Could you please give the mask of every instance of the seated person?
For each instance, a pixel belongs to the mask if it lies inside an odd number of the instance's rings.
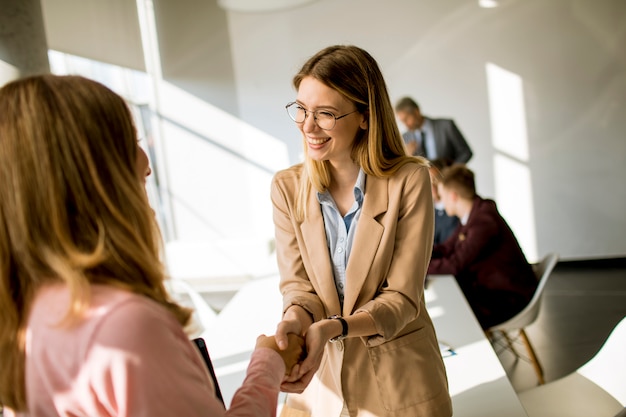
[[[279,350],[274,337],[259,336],[244,381],[227,411],[216,395],[214,383],[201,356],[184,331],[193,312],[171,300],[164,286],[164,268],[160,261],[159,230],[144,187],[151,170],[147,156],[139,145],[131,113],[123,99],[105,86],[82,77],[43,75],[10,82],[0,89],[0,305],[0,349],[3,364],[0,368],[0,404],[4,405],[4,415],[44,416],[275,416],[281,382],[299,360],[304,342],[299,336],[289,335],[287,346]]]
[[[532,297],[538,282],[513,233],[498,211],[494,201],[482,198],[475,193],[474,173],[465,166],[457,164],[445,169],[438,186],[438,190],[448,215],[459,217],[461,224],[448,240],[434,247],[427,274],[451,274],[455,276],[463,292],[483,329],[487,329],[512,317],[524,308]]]
[[[430,174],[433,200],[435,208],[435,220],[434,241],[434,245],[442,243],[455,231],[459,224],[459,219],[455,216],[448,216],[445,210],[438,191],[438,183],[442,176],[441,172],[445,167],[449,166],[454,162],[449,159],[438,158],[432,161],[429,170]]]

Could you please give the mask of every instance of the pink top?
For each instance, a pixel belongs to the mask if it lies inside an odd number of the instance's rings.
[[[67,311],[69,292],[63,284],[43,287],[37,295],[29,318],[26,351],[26,389],[29,412],[17,416],[136,416],[275,416],[280,385],[285,371],[285,365],[278,353],[268,348],[255,349],[244,382],[234,396],[230,407],[227,412],[215,396],[212,381],[199,352],[183,331],[182,327],[168,311],[148,298],[108,286],[92,285],[92,302],[84,319],[71,327],[58,325]]]

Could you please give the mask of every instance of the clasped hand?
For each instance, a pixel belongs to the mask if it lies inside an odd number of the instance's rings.
[[[307,386],[320,365],[324,350],[324,346],[329,338],[324,332],[324,328],[319,321],[311,325],[306,331],[304,338],[305,349],[302,353],[301,360],[293,366],[289,373],[289,367],[286,376],[281,386],[282,392],[295,393],[302,393]],[[297,320],[282,320],[277,327],[277,331],[275,336],[278,347],[283,351],[290,349],[291,341],[294,336],[302,334],[302,328],[301,323]]]

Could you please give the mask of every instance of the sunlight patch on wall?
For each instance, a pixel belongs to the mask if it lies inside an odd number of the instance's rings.
[[[523,81],[519,75],[491,63],[486,63],[486,69],[492,138],[492,144],[496,151],[494,158],[494,171],[495,197],[500,212],[513,231],[529,262],[533,262],[538,259],[532,186],[530,170],[527,164],[529,160],[528,138],[524,100]]]
[[[528,161],[528,141],[524,101],[523,82],[520,76],[491,63],[487,63],[486,66],[492,137],[492,144],[497,150],[522,161]]]
[[[533,198],[531,188],[531,181],[530,172],[527,166],[504,155],[495,154],[494,159],[495,189],[498,209],[513,231],[529,262],[538,261]]]
[[[160,117],[165,161],[169,175],[169,184],[178,203],[182,204],[174,214],[179,239],[199,239],[203,236],[221,238],[228,236],[267,238],[273,237],[273,227],[269,194],[271,178],[276,171],[288,166],[288,152],[285,143],[224,111],[167,82],[162,82],[159,87],[160,93]],[[181,206],[194,207],[194,212],[203,216],[192,221],[192,213]]]

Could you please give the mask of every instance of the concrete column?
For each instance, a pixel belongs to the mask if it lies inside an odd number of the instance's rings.
[[[231,51],[227,13],[218,5],[216,0],[178,0],[174,2],[167,0],[153,0],[161,64],[161,73],[164,80],[214,106],[236,116],[239,114],[233,57]]]
[[[30,75],[50,72],[48,57],[48,50],[40,0],[0,0],[0,86],[14,79]]]

